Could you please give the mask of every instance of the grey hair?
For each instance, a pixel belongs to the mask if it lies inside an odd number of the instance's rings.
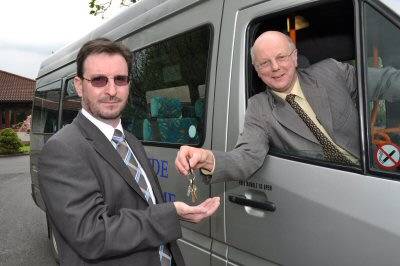
[[[254,66],[254,52],[253,47],[254,49],[254,43],[250,50],[250,54],[252,63]]]

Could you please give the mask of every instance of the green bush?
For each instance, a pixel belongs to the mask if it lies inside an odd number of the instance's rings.
[[[10,128],[6,128],[0,132],[0,153],[6,154],[17,153],[19,152],[19,150],[22,146],[21,140],[20,140],[15,132]]]
[[[30,145],[28,144],[24,144],[19,150],[20,153],[29,154],[30,152]]]

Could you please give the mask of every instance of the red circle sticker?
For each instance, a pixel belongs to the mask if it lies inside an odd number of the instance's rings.
[[[375,152],[375,161],[380,168],[387,170],[393,169],[400,165],[400,147],[392,143],[388,144],[387,144],[379,146]]]

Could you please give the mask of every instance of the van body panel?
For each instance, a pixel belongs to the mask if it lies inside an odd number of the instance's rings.
[[[243,197],[259,201],[272,201],[276,206],[276,210],[272,212],[262,211],[248,207],[243,207],[228,201],[226,207],[227,241],[229,246],[233,246],[282,265],[325,265],[327,261],[331,261],[334,265],[396,265],[400,260],[400,256],[396,248],[400,242],[400,232],[396,222],[399,218],[399,212],[400,204],[396,198],[400,190],[399,182],[388,180],[383,180],[338,170],[312,166],[300,162],[296,163],[272,156],[268,156],[264,166],[248,181],[254,184],[270,185],[271,190],[260,189],[231,183],[227,185],[226,198],[230,195],[242,195]],[[381,197],[389,194],[393,196],[389,196]]]
[[[41,66],[38,76],[39,77],[56,69],[62,67],[66,63],[73,62],[81,46],[88,40],[103,36],[114,40],[118,40],[130,33],[130,34],[139,29],[144,28],[151,24],[163,19],[193,5],[207,0],[149,0],[135,3],[134,7],[124,11],[119,15],[111,19],[106,23],[102,25],[77,41],[71,44],[66,45],[62,50],[45,60]]]
[[[162,40],[167,39],[182,32],[186,32],[201,25],[210,25],[211,29],[210,58],[208,69],[206,89],[206,102],[214,102],[214,90],[217,53],[218,53],[219,32],[223,2],[204,1],[193,8],[169,17],[153,25],[142,28],[122,41],[132,50],[137,50]],[[199,224],[194,224],[182,221],[181,223],[184,230],[183,239],[180,243],[186,261],[190,260],[190,265],[208,265],[210,262],[211,248],[210,221],[205,221]],[[147,146],[144,142],[147,154],[150,158],[168,162],[168,178],[160,178],[159,181],[164,192],[173,193],[176,200],[183,201],[188,201],[186,194],[187,192],[188,182],[186,178],[179,175],[176,171],[174,165],[176,148],[168,148],[162,147],[156,144]],[[212,125],[213,109],[208,107],[205,115],[206,119],[205,124],[204,139],[201,146],[211,148]],[[185,237],[190,235],[189,230],[202,234],[207,237],[209,243],[201,248],[194,246],[190,240]],[[199,189],[199,202],[200,202],[211,196],[210,186],[200,181],[196,183]],[[207,254],[208,258],[207,262],[200,258]],[[183,25],[182,21],[187,21]]]

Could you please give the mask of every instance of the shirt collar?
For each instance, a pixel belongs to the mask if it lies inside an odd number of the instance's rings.
[[[296,80],[291,91],[288,93],[282,92],[278,92],[271,89],[272,92],[276,95],[284,100],[288,94],[293,94],[303,99],[305,98],[300,85],[299,82],[298,78],[296,78]]]
[[[121,120],[121,118],[116,128],[114,128],[111,126],[103,122],[96,118],[83,108],[82,107],[81,113],[90,121],[105,135],[107,139],[111,142],[112,138],[114,134],[115,129],[119,129],[122,133],[124,132],[122,127]]]

